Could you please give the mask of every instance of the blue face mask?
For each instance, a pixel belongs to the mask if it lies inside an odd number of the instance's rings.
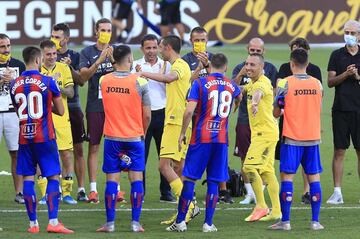
[[[346,45],[352,47],[356,45],[357,43],[357,37],[352,35],[344,35],[344,38]]]

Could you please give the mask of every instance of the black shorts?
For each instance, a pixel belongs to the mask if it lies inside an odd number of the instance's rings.
[[[84,115],[82,111],[80,110],[69,110],[69,115],[71,126],[71,130],[72,134],[73,144],[76,144],[84,142],[86,139],[86,135],[84,123]]]
[[[236,140],[235,144],[234,155],[239,157],[244,160],[250,145],[251,135],[250,125],[248,124],[241,124],[237,123],[236,128]]]
[[[275,151],[275,158],[276,160],[280,160],[280,147],[282,142],[282,138],[283,124],[283,116],[280,116],[279,121],[279,141],[277,143]]]
[[[122,3],[124,2],[117,2],[113,8],[113,15],[112,13],[113,18],[118,19],[116,20],[128,19],[129,15],[131,11],[131,5],[133,4]]]
[[[347,149],[350,145],[350,137],[351,137],[354,148],[358,150],[360,149],[360,112],[350,112],[336,111],[332,111],[332,117],[333,139],[334,147],[337,149]]]
[[[176,24],[181,23],[180,8],[180,1],[176,1],[178,2],[162,4],[160,8],[161,20],[161,21],[160,25],[165,25]]]
[[[93,145],[98,145],[100,144],[103,133],[104,124],[105,120],[105,113],[103,112],[86,112],[87,126],[87,136],[90,144]]]

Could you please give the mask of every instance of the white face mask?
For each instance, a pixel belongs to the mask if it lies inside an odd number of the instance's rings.
[[[345,33],[344,38],[346,45],[352,47],[356,45],[357,43],[357,37],[352,35],[346,35]]]

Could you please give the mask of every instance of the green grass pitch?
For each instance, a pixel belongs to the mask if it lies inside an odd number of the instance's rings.
[[[118,209],[116,221],[116,232],[111,234],[98,234],[94,231],[105,222],[105,216],[103,198],[105,179],[104,175],[99,169],[98,176],[98,186],[101,203],[97,205],[92,204],[80,203],[76,206],[60,204],[59,218],[70,228],[75,230],[75,235],[51,235],[46,233],[47,217],[46,206],[37,206],[41,231],[39,235],[29,235],[26,231],[28,221],[24,205],[19,205],[13,202],[14,194],[11,176],[0,176],[0,226],[5,230],[0,233],[0,238],[116,238],[229,238],[233,237],[254,238],[278,238],[284,236],[291,238],[356,238],[358,234],[358,214],[360,210],[359,200],[360,195],[356,156],[352,148],[347,152],[344,168],[343,185],[342,189],[345,203],[339,207],[329,206],[324,203],[333,191],[331,165],[333,147],[332,145],[331,108],[335,89],[329,89],[326,84],[327,76],[327,65],[330,54],[333,49],[327,48],[311,49],[310,56],[311,62],[320,66],[322,71],[325,94],[323,102],[322,121],[322,134],[321,155],[324,171],[322,175],[323,203],[320,219],[325,228],[323,231],[315,232],[308,230],[311,217],[311,211],[309,206],[301,205],[302,179],[300,175],[296,176],[292,217],[292,232],[274,232],[266,229],[270,223],[259,222],[253,223],[247,223],[243,220],[251,211],[250,207],[238,205],[240,198],[235,198],[235,203],[231,205],[219,204],[214,220],[219,232],[204,235],[201,231],[204,216],[204,212],[190,223],[186,233],[169,233],[165,231],[165,225],[160,225],[160,221],[169,217],[175,210],[175,205],[159,203],[159,176],[157,168],[157,158],[154,145],[152,145],[147,167],[147,192],[143,206],[144,210],[141,217],[141,221],[146,231],[142,234],[131,233],[129,229],[131,213],[130,203],[118,204]],[[233,45],[220,48],[210,48],[210,52],[223,52],[229,59],[229,65],[227,75],[230,76],[235,65],[243,61],[247,54],[244,45]],[[285,45],[268,45],[266,49],[265,58],[278,67],[289,59],[289,48]],[[236,115],[232,114],[229,126],[230,145],[229,150],[229,162],[231,167],[239,169],[240,165],[239,158],[232,156],[234,144]],[[3,139],[0,145],[0,170],[10,171],[10,159]],[[198,183],[196,187],[198,201],[201,208],[206,207],[203,203],[206,188]],[[129,202],[129,185],[127,176],[124,172],[121,176],[121,189],[127,192],[126,197]],[[85,106],[86,99],[87,85],[80,89],[82,106]],[[13,56],[21,59],[21,46],[13,46]],[[135,60],[142,55],[138,49],[134,49]],[[99,167],[102,163],[102,146],[99,156]],[[84,144],[85,156],[87,155],[87,144]],[[181,53],[186,53],[190,49],[186,49]],[[275,166],[278,172],[278,161]],[[87,192],[89,189],[86,182]]]

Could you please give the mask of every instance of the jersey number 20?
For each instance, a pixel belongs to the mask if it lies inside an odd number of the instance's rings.
[[[227,118],[230,112],[230,108],[232,101],[232,96],[230,92],[228,91],[224,91],[220,92],[220,95],[218,90],[214,90],[212,91],[211,91],[208,97],[209,100],[212,100],[212,103],[211,116],[215,117],[217,114],[222,118]]]
[[[40,92],[39,92],[34,91],[29,93],[27,98],[25,94],[21,93],[16,94],[15,97],[15,101],[17,104],[21,103],[21,104],[18,108],[18,112],[19,120],[27,120],[29,116],[32,119],[38,119],[42,117],[43,115],[43,101],[42,96]],[[24,112],[25,108],[27,108],[27,114],[25,113]]]

